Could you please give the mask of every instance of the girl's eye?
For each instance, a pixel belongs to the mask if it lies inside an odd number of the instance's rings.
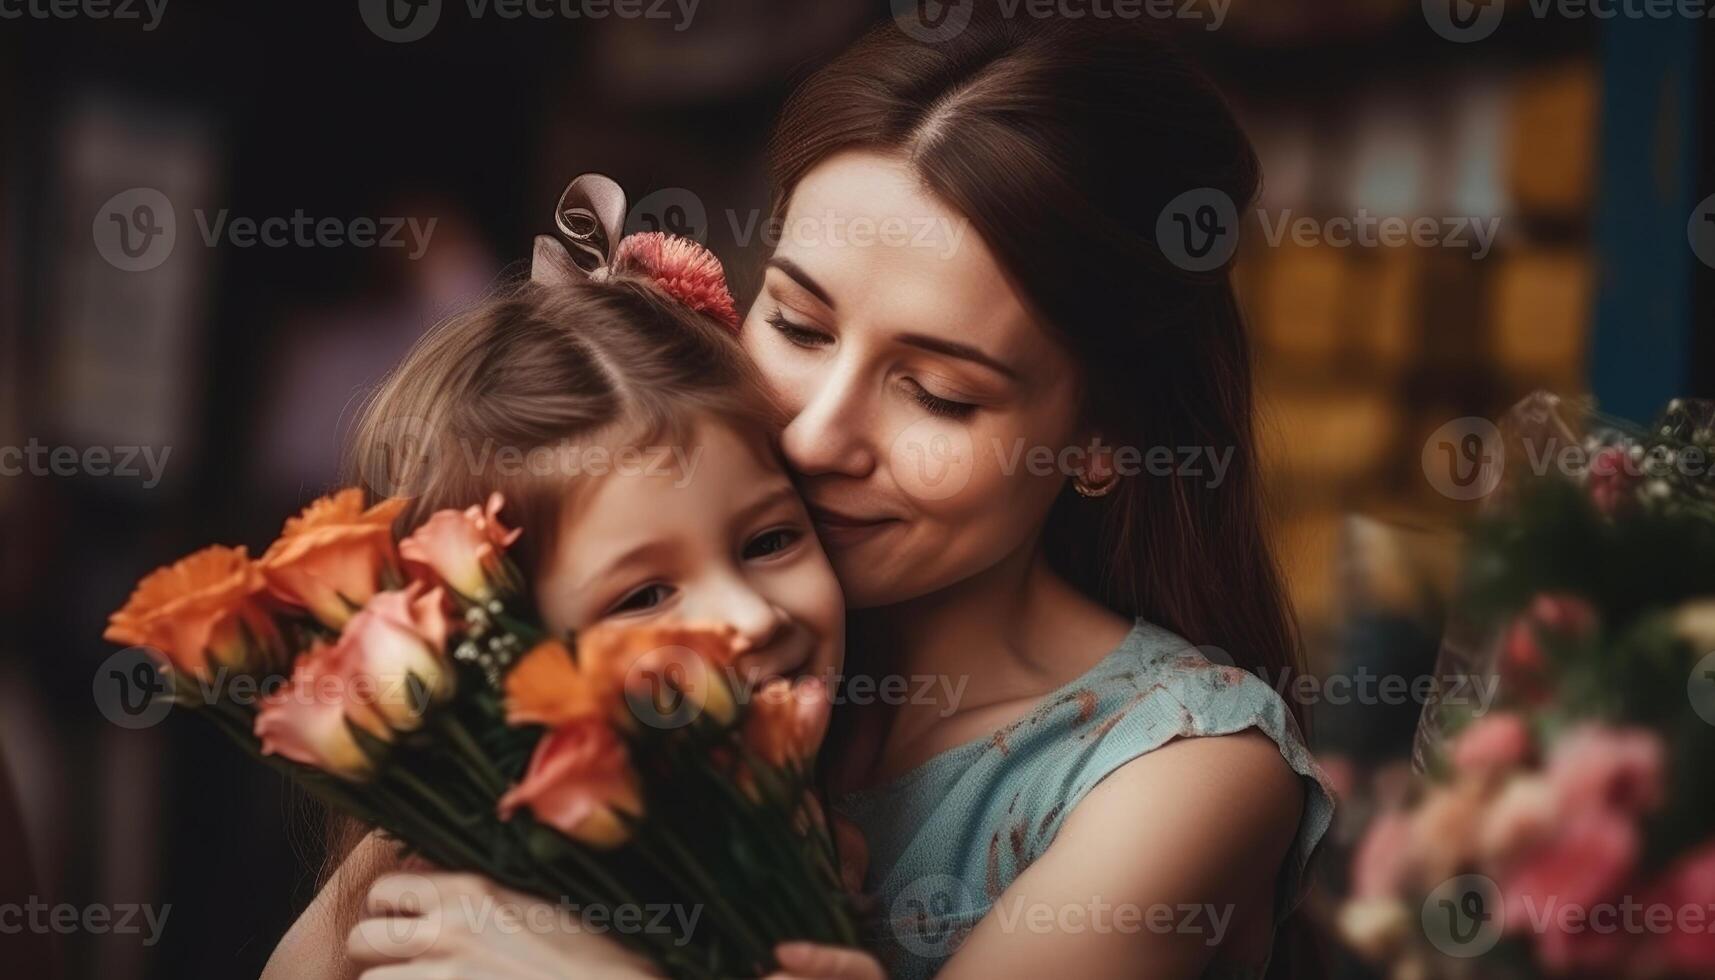
[[[833,338],[825,333],[810,329],[786,319],[782,312],[777,308],[764,319],[790,342],[798,346],[808,348],[821,347],[832,343]]]
[[[976,411],[977,406],[969,403],[960,402],[936,396],[913,380],[907,379],[908,390],[914,399],[928,411],[938,416],[954,419],[966,419]]]
[[[752,539],[743,550],[743,559],[750,560],[765,557],[783,551],[802,538],[802,532],[792,528],[777,528],[763,533]]]
[[[641,611],[654,607],[665,601],[672,593],[671,587],[660,584],[651,584],[631,592],[612,606],[609,611],[609,615]]]

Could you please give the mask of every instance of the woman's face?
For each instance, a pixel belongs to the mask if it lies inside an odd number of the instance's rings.
[[[1078,444],[1076,365],[1027,310],[990,250],[960,215],[927,192],[901,159],[872,153],[852,151],[830,158],[804,177],[793,195],[760,295],[743,324],[743,343],[793,417],[782,443],[852,608],[892,604],[942,589],[980,573],[1034,541],[1067,475],[1060,449]]]
[[[837,580],[811,527],[801,499],[762,438],[741,436],[722,421],[700,422],[692,440],[672,461],[582,478],[594,482],[566,499],[554,548],[544,558],[537,582],[537,599],[547,625],[557,632],[583,630],[598,624],[730,623],[749,644],[736,666],[752,685],[769,677],[828,676],[841,670],[844,647],[844,605]]]

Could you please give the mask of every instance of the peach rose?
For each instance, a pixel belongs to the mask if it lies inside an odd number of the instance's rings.
[[[254,662],[259,651],[269,660],[284,648],[276,627],[263,605],[264,578],[244,549],[212,545],[143,578],[123,608],[112,614],[103,637],[111,642],[132,646],[146,646],[158,649],[174,669],[205,680],[210,675],[210,662],[235,667]],[[248,649],[246,633],[260,644],[260,651]]]
[[[349,780],[360,781],[373,774],[373,764],[348,727],[348,721],[381,741],[391,741],[393,735],[385,720],[373,707],[373,692],[366,690],[348,642],[335,644],[317,643],[298,659],[287,685],[265,697],[255,719],[254,730],[264,754],[275,754]]]
[[[374,689],[373,707],[388,727],[399,732],[417,729],[429,704],[445,703],[455,690],[455,677],[445,653],[448,629],[442,588],[428,589],[416,581],[403,590],[377,593],[348,621],[338,644],[351,659],[351,668]],[[427,703],[418,703],[408,681],[413,677],[422,685]]]
[[[449,510],[438,511],[399,544],[399,553],[406,562],[431,572],[460,595],[484,601],[494,596],[492,582],[498,570],[499,554],[516,541],[522,531],[506,528],[497,518],[505,500],[497,491],[489,497],[486,508],[472,506],[463,511]]]
[[[624,746],[609,726],[600,721],[586,721],[563,726],[548,733],[538,745],[521,782],[499,800],[499,816],[507,820],[520,808],[529,809],[538,820],[589,846],[605,849],[620,845],[629,837],[629,829],[619,814],[641,815],[643,808],[638,777],[632,769]]]
[[[308,609],[316,618],[333,629],[342,628],[360,606],[367,602],[380,586],[382,573],[394,558],[391,526],[408,501],[392,498],[364,510],[362,490],[348,488],[311,503],[299,516],[287,520],[280,538],[273,543],[259,562],[272,593],[286,602]]]
[[[742,742],[772,767],[784,768],[790,765],[807,765],[814,756],[827,729],[831,709],[826,686],[819,678],[802,678],[795,684],[779,678],[768,681],[754,694],[744,718],[741,734]]]

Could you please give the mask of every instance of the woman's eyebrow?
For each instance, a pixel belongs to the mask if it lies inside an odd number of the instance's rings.
[[[801,267],[790,259],[772,255],[768,260],[767,265],[778,269],[831,310],[835,309],[835,304],[829,293]]]
[[[927,351],[974,362],[999,373],[1011,380],[1018,381],[1019,375],[1017,371],[973,346],[965,343],[926,335],[909,333],[897,335],[895,339],[900,343]]]

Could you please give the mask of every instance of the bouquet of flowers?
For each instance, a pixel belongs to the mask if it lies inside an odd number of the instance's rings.
[[[1711,406],[1677,402],[1645,433],[1602,423],[1577,436],[1548,401],[1529,406],[1535,434],[1565,459],[1585,462],[1517,481],[1473,530],[1460,605],[1471,644],[1444,651],[1439,673],[1471,671],[1498,680],[1496,702],[1482,713],[1431,705],[1420,753],[1423,777],[1382,803],[1354,853],[1350,894],[1339,912],[1338,929],[1353,948],[1397,977],[1473,976],[1715,977],[1715,787],[1708,775],[1715,758],[1715,483],[1708,478],[1715,451]]]
[[[346,489],[309,505],[258,560],[241,548],[210,547],[147,576],[110,622],[106,639],[150,650],[175,702],[190,706],[257,759],[283,772],[332,807],[371,823],[444,869],[476,871],[517,889],[584,907],[678,908],[684,930],[638,929],[620,935],[676,976],[752,976],[771,968],[774,944],[790,939],[855,944],[854,900],[845,890],[831,831],[809,783],[810,764],[827,722],[828,700],[819,680],[773,680],[747,695],[728,674],[744,643],[731,628],[718,625],[589,630],[575,637],[551,636],[537,620],[523,576],[506,555],[519,533],[502,525],[500,496],[466,510],[437,512],[395,546],[392,527],[406,503],[392,499],[365,509],[361,491]]]

